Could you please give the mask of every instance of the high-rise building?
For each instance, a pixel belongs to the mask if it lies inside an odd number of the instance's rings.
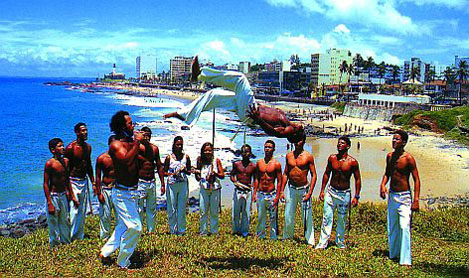
[[[171,81],[174,82],[181,82],[189,80],[191,72],[191,65],[193,58],[194,57],[189,57],[177,56],[172,59],[170,59],[170,67]]]
[[[352,64],[353,60],[352,53],[348,50],[331,48],[325,53],[317,53],[311,55],[311,80],[313,85],[317,87],[323,85],[344,84],[348,82],[349,76],[348,72],[340,72],[340,65],[345,61],[348,65]]]
[[[249,73],[250,69],[251,63],[247,61],[243,61],[239,63],[239,71],[245,74]]]
[[[136,77],[139,79],[145,79],[149,80],[151,79],[155,79],[157,70],[157,60],[156,56],[149,54],[145,54],[136,57]]]
[[[416,57],[412,57],[409,61],[404,61],[403,76],[403,81],[406,81],[410,79],[410,76],[413,69],[415,69],[417,73],[416,79],[421,82],[424,82],[429,69],[426,65],[421,59]]]

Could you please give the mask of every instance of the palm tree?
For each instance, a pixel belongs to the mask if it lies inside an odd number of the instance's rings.
[[[420,75],[420,69],[417,67],[412,67],[412,69],[410,75],[410,80],[413,80],[415,83],[415,79]]]
[[[453,84],[455,80],[455,75],[453,69],[449,67],[447,67],[444,72],[444,79],[446,82],[446,84],[443,96],[443,101],[445,100],[448,90],[448,86],[449,84]]]
[[[346,73],[348,68],[348,64],[347,63],[345,60],[343,60],[339,67],[340,74],[339,83],[339,88],[343,87],[342,86],[341,84],[342,78],[343,73]]]
[[[371,70],[376,66],[374,59],[372,56],[369,56],[365,62],[365,66],[368,71],[369,74],[371,74]]]
[[[346,71],[348,75],[348,85],[350,88],[350,79],[352,75],[354,72],[354,68],[353,64],[350,64],[349,66],[348,64],[347,71]]]
[[[360,79],[358,78],[361,72],[361,67],[363,67],[364,61],[363,56],[362,58],[361,54],[357,53],[355,57],[353,59],[353,63],[355,70],[354,68],[355,74],[356,77],[357,75],[357,80]]]
[[[381,79],[383,78],[386,71],[386,65],[384,61],[382,61],[378,66],[378,72],[377,72],[380,79],[380,83],[381,83]]]
[[[459,77],[459,88],[458,92],[459,102],[460,106],[462,103],[462,85],[464,84],[468,74],[468,66],[466,61],[465,60],[461,60],[459,63],[457,73],[456,71],[456,76]]]
[[[400,73],[400,67],[396,65],[393,65],[392,68],[392,73],[393,81],[397,81],[396,80]]]

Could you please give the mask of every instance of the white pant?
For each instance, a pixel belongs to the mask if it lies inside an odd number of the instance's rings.
[[[177,182],[172,184],[168,184],[166,188],[167,200],[167,206],[169,229],[171,234],[184,234],[186,230],[186,209],[188,197],[188,181]]]
[[[257,237],[264,238],[266,233],[266,217],[268,211],[270,223],[270,238],[277,241],[278,235],[278,208],[274,207],[273,202],[276,196],[276,191],[268,192],[257,191],[257,200],[258,220],[258,224],[256,230]]]
[[[215,190],[205,189],[201,187],[200,190],[200,227],[199,225],[200,234],[204,235],[208,234],[207,220],[210,216],[210,226],[212,234],[217,234],[219,229],[219,209],[221,194],[221,189]]]
[[[321,233],[319,241],[316,247],[318,249],[322,249],[326,248],[328,244],[328,240],[330,237],[332,229],[334,212],[335,208],[337,208],[338,214],[337,226],[336,231],[336,246],[340,248],[345,248],[345,241],[344,243],[346,222],[348,209],[349,209],[350,197],[351,192],[350,189],[346,190],[339,190],[335,189],[330,185],[325,195],[323,217],[321,229]]]
[[[106,240],[108,239],[110,235],[110,231],[112,215],[112,210],[113,206],[112,201],[112,189],[110,188],[106,188],[102,187],[101,190],[102,194],[104,198],[104,202],[103,204],[99,203],[99,218],[100,234],[100,238]]]
[[[301,202],[302,212],[302,217],[304,229],[304,234],[306,241],[309,245],[314,245],[315,238],[314,237],[314,229],[313,224],[312,213],[311,198],[305,202],[302,201],[303,197],[308,193],[309,187],[299,189],[287,184],[285,192],[286,199],[285,212],[285,226],[283,236],[284,239],[293,238],[294,234],[294,228],[296,209],[299,202]]]
[[[236,187],[233,192],[232,227],[233,233],[241,233],[242,236],[247,236],[249,232],[250,219],[251,209],[251,203],[252,191],[241,190]]]
[[[149,181],[141,179],[139,179],[138,186],[138,191],[139,197],[138,204],[138,208],[140,219],[143,225],[144,212],[146,215],[146,223],[148,232],[153,232],[155,228],[155,220],[157,211],[156,208],[156,187],[155,178]]]
[[[55,213],[50,215],[47,211],[47,202],[46,205],[47,221],[49,229],[49,242],[51,248],[62,243],[67,244],[71,242],[70,233],[69,210],[69,206],[66,194],[65,192],[61,193],[56,193],[52,192],[50,195],[51,201],[55,209]]]
[[[118,266],[127,268],[130,264],[130,258],[136,247],[142,230],[142,226],[137,208],[138,194],[136,190],[124,190],[116,188],[112,188],[112,200],[116,214],[116,227],[110,238],[102,248],[100,253],[105,257],[109,257],[113,252],[119,248],[119,254],[117,258],[117,262]]]
[[[411,233],[410,229],[411,219],[411,207],[412,199],[410,191],[398,192],[394,192],[390,191],[388,198],[388,228],[389,254],[391,259],[400,258],[400,265],[411,265]]]
[[[214,108],[222,108],[234,110],[242,122],[246,119],[249,106],[255,102],[254,95],[247,79],[242,73],[233,71],[224,71],[207,68],[203,68],[198,78],[201,81],[205,81],[225,88],[229,90],[218,88],[210,90],[200,97],[195,100],[189,105],[179,110],[178,114],[185,118],[185,122],[189,125],[196,122],[200,116],[201,113],[205,111],[210,111]]]
[[[71,233],[71,240],[84,239],[84,229],[86,213],[86,208],[88,200],[88,178],[81,179],[70,177],[70,181],[72,186],[72,190],[75,197],[79,202],[79,206],[76,208],[71,200],[70,205],[70,211]]]

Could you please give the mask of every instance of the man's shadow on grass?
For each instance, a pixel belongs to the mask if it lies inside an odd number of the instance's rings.
[[[413,267],[419,269],[424,272],[428,273],[432,275],[440,276],[459,277],[469,277],[469,266],[454,266],[449,264],[441,263],[424,262],[413,265]]]
[[[212,257],[200,259],[197,263],[203,266],[207,266],[211,268],[216,270],[220,269],[241,270],[245,271],[250,269],[253,265],[261,268],[276,269],[282,268],[288,259],[286,257],[282,258],[274,258],[266,259],[243,257],[224,257],[212,256]]]

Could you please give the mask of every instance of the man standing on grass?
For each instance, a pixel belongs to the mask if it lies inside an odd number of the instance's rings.
[[[361,179],[358,161],[347,153],[351,146],[351,140],[346,136],[341,136],[338,140],[337,147],[338,153],[329,156],[325,172],[324,172],[319,200],[324,202],[324,208],[320,239],[315,249],[325,249],[328,244],[328,240],[331,234],[333,221],[334,211],[337,207],[338,215],[338,219],[336,233],[336,246],[345,250],[345,231],[347,215],[351,197],[350,180],[353,173],[355,184],[355,194],[351,203],[354,207],[358,205],[358,201],[360,197],[361,183]],[[331,182],[325,194],[325,189],[331,174],[332,173]]]
[[[253,201],[257,203],[258,219],[258,223],[256,231],[258,237],[263,238],[265,237],[266,221],[267,212],[268,212],[270,221],[270,238],[276,240],[278,237],[278,211],[275,205],[278,203],[282,180],[282,172],[281,165],[273,156],[275,149],[275,142],[271,140],[267,140],[264,145],[265,157],[257,162],[254,186]],[[275,187],[275,182],[277,182],[277,190]]]
[[[402,130],[396,130],[392,140],[392,146],[394,151],[387,154],[385,173],[382,180],[380,188],[380,194],[381,198],[385,199],[388,192],[388,227],[389,255],[391,259],[395,259],[399,258],[399,264],[411,266],[411,230],[412,212],[417,212],[419,208],[420,180],[415,160],[413,156],[403,149],[408,141],[408,133]],[[409,179],[411,174],[414,182],[414,190],[413,202]],[[386,185],[390,179],[390,191],[387,190]]]
[[[142,230],[142,226],[137,207],[138,195],[137,190],[139,177],[138,156],[143,135],[140,131],[134,131],[134,124],[128,112],[124,111],[119,111],[112,117],[110,125],[111,131],[115,133],[116,139],[110,144],[109,153],[113,161],[115,177],[115,185],[112,190],[112,200],[116,214],[116,224],[114,232],[106,243],[102,248],[99,256],[103,264],[110,264],[110,255],[119,248],[119,254],[117,258],[117,265],[126,270],[130,265],[130,258],[136,247]]]
[[[146,219],[147,231],[150,233],[154,232],[155,227],[156,207],[156,199],[157,195],[156,191],[155,170],[157,170],[161,186],[161,195],[165,195],[165,185],[162,164],[160,159],[159,148],[150,142],[151,138],[151,129],[145,126],[141,130],[143,137],[140,146],[140,152],[138,157],[139,163],[139,180],[138,185],[139,199],[138,206],[141,222],[143,223],[144,212],[146,215]]]
[[[79,203],[73,194],[71,194],[71,189],[68,172],[68,159],[63,157],[64,150],[63,141],[59,138],[54,138],[49,141],[49,151],[53,154],[53,158],[49,159],[46,163],[44,170],[44,182],[43,187],[47,203],[47,221],[49,229],[49,242],[51,248],[61,243],[67,244],[71,242],[70,234],[69,211],[68,199],[70,199],[74,207],[78,207]]]
[[[88,131],[85,123],[80,122],[75,125],[74,131],[76,135],[76,140],[70,143],[65,150],[65,157],[69,158],[70,180],[74,196],[78,200],[80,205],[76,208],[71,205],[70,208],[71,234],[71,240],[84,239],[84,230],[87,199],[89,192],[87,175],[89,177],[94,187],[95,187],[92,164],[91,163],[91,146],[86,141],[88,137]]]
[[[233,162],[233,165],[230,177],[231,180],[235,186],[233,194],[232,217],[232,227],[233,233],[244,237],[248,236],[249,230],[251,207],[251,199],[252,183],[255,177],[256,165],[249,160],[252,154],[250,145],[246,144],[241,147],[242,160]]]
[[[297,204],[301,202],[303,224],[304,228],[304,234],[306,241],[309,245],[314,245],[314,231],[312,215],[311,197],[317,178],[313,155],[303,149],[307,136],[303,135],[302,139],[294,144],[296,149],[286,155],[286,164],[282,184],[282,196],[284,193],[286,197],[285,216],[285,226],[283,235],[284,239],[294,238],[294,227]],[[308,173],[311,173],[312,177],[310,184],[308,184]],[[286,187],[287,181],[288,183],[288,187]],[[283,193],[285,189],[287,190]]]
[[[110,237],[110,232],[112,213],[111,214],[113,205],[111,197],[112,189],[115,179],[113,163],[108,151],[97,157],[95,168],[96,172],[96,189],[95,194],[98,198],[100,204],[99,209],[99,214],[100,238],[106,240]],[[113,135],[108,138],[108,144],[109,146],[116,137]]]

